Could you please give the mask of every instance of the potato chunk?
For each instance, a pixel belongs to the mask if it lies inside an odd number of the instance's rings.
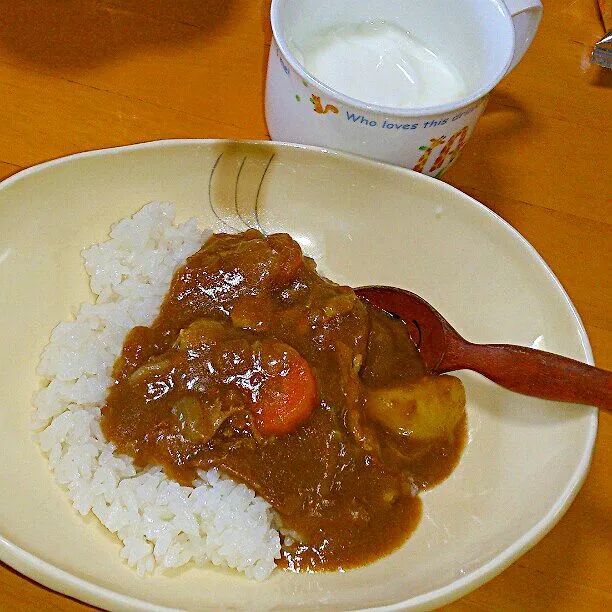
[[[369,390],[367,395],[366,408],[368,416],[392,432],[402,436],[408,436],[417,441],[428,442],[433,440],[450,436],[463,416],[465,409],[465,391],[462,383],[457,377],[446,375],[426,376],[407,382],[403,385]]]

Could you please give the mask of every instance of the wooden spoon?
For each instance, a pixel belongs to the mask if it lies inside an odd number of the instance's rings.
[[[359,298],[403,320],[407,325],[410,336],[419,350],[429,373],[440,373],[462,369],[469,369],[477,372],[509,390],[540,398],[590,405],[612,410],[612,373],[562,356],[521,346],[502,344],[475,344],[466,340],[428,303],[416,294],[395,287],[371,286],[354,289]]]

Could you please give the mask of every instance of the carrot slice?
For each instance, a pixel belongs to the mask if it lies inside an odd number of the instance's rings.
[[[293,431],[307,420],[314,409],[317,397],[316,382],[309,365],[291,346],[278,343],[275,348],[276,357],[271,359],[275,373],[266,378],[260,386],[257,400],[253,407],[254,424],[258,432],[263,436],[284,435]]]

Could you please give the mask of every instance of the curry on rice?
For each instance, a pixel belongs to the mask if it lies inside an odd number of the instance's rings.
[[[129,333],[113,371],[114,381],[101,415],[105,436],[140,466],[159,464],[180,483],[191,484],[198,469],[216,468],[253,489],[274,506],[285,535],[280,565],[295,570],[331,570],[362,565],[391,552],[405,541],[418,523],[421,508],[418,492],[443,480],[456,465],[465,441],[465,396],[460,380],[451,376],[428,376],[402,322],[360,301],[351,288],[335,284],[317,274],[314,261],[303,255],[298,244],[286,234],[264,235],[254,229],[237,235],[215,234],[176,272],[157,319],[150,327],[136,327]]]

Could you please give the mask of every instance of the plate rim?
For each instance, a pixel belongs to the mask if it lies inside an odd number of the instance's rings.
[[[228,139],[179,138],[175,139],[161,139],[88,150],[54,158],[23,169],[0,181],[0,192],[29,176],[56,166],[91,157],[100,157],[143,149],[162,149],[174,146],[211,146],[229,143],[306,151],[310,153],[328,155],[410,176],[413,180],[435,183],[436,187],[446,190],[487,216],[517,239],[552,282],[573,316],[587,363],[593,365],[594,360],[590,343],[582,319],[562,284],[537,250],[519,231],[499,215],[479,201],[455,187],[432,177],[401,167],[358,155],[316,146],[266,140],[242,139]],[[495,577],[540,541],[561,519],[579,492],[587,476],[592,459],[598,427],[598,408],[585,406],[585,416],[589,416],[589,428],[583,453],[566,487],[548,512],[528,531],[488,562],[444,586],[402,601],[366,609],[378,612],[389,612],[406,609],[430,609],[455,601]],[[18,572],[53,590],[94,605],[105,604],[119,605],[126,610],[151,610],[157,612],[174,612],[178,610],[131,597],[76,576],[23,549],[0,534],[0,560]]]

